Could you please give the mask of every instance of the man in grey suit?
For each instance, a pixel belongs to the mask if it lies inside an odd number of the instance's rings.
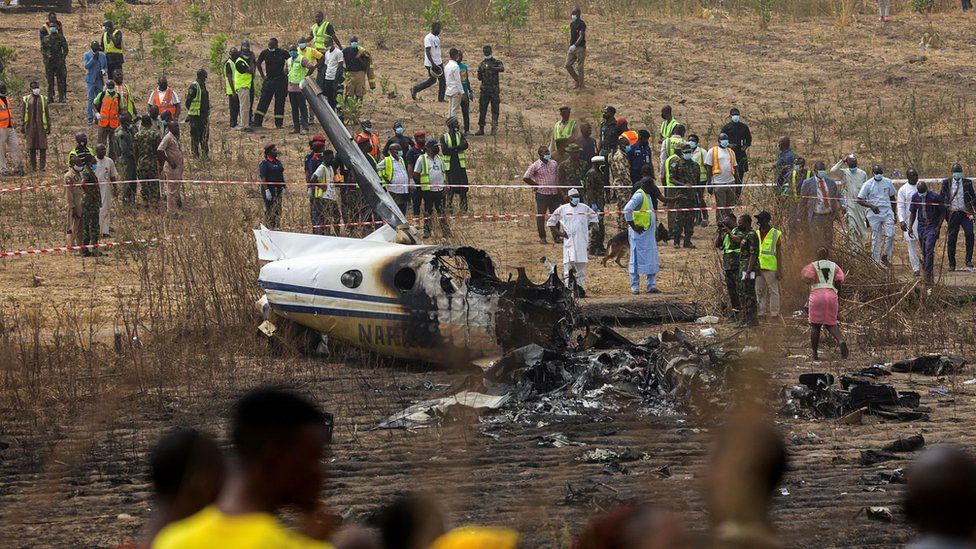
[[[815,163],[814,175],[803,182],[800,189],[797,218],[800,226],[807,225],[809,234],[812,241],[811,249],[815,250],[822,246],[829,248],[833,245],[833,223],[841,210],[841,204],[839,192],[836,182],[827,176],[826,166],[822,160]]]

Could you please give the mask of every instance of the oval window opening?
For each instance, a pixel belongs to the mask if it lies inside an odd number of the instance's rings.
[[[363,278],[362,273],[358,270],[351,270],[342,274],[340,278],[341,283],[345,286],[349,288],[356,288],[360,286],[362,282]]]
[[[409,267],[404,267],[398,271],[394,277],[394,286],[401,291],[408,291],[412,289],[416,281],[416,274],[415,270]]]

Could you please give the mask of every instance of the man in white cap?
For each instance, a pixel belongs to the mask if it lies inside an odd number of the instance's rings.
[[[582,290],[585,283],[585,269],[588,262],[589,225],[598,223],[599,219],[598,214],[589,206],[581,202],[578,189],[573,188],[568,191],[569,202],[558,207],[548,219],[547,225],[551,227],[557,227],[563,240],[563,258],[564,278],[565,284],[570,285],[570,273],[573,272],[577,295],[585,295]]]
[[[858,167],[858,161],[856,155],[852,153],[846,157],[840,160],[830,169],[830,173],[839,178],[840,193],[842,198],[841,207],[846,219],[847,228],[846,232],[850,241],[856,245],[854,249],[862,249],[868,231],[866,216],[867,209],[858,203],[857,199],[861,188],[868,178],[866,172]]]

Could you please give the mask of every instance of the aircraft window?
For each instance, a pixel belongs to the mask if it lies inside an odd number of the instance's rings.
[[[345,286],[349,288],[356,288],[360,286],[362,282],[363,278],[361,271],[357,270],[351,270],[342,274],[340,278],[341,283]]]
[[[416,273],[414,269],[409,267],[404,267],[397,272],[393,281],[396,288],[402,291],[409,291],[414,287],[416,280]]]

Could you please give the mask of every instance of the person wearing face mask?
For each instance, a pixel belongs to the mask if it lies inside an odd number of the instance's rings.
[[[756,290],[758,302],[758,314],[762,317],[767,317],[772,320],[780,317],[780,294],[779,283],[782,278],[783,269],[782,250],[782,232],[771,225],[771,214],[767,211],[762,211],[755,217],[758,224],[757,234],[759,242],[758,262],[759,266],[756,281]]]
[[[332,185],[335,173],[332,163],[334,159],[332,151],[325,151],[326,140],[325,136],[319,134],[312,136],[309,142],[309,151],[304,158],[304,167],[309,199],[310,220],[313,234],[323,235],[332,233],[332,228],[326,226],[330,219],[338,219],[338,209],[336,204],[337,194],[334,186]]]
[[[48,98],[42,95],[38,82],[32,80],[29,85],[30,93],[22,98],[24,111],[23,122],[23,130],[29,155],[30,167],[31,172],[38,170],[38,155],[40,158],[40,170],[44,171],[46,167],[46,157],[48,145],[47,137],[51,130],[48,107]]]
[[[814,171],[812,176],[802,181],[799,191],[799,201],[797,207],[797,216],[798,223],[806,225],[810,240],[810,249],[825,247],[829,248],[833,246],[833,228],[834,220],[839,217],[841,210],[840,194],[837,183],[829,177],[824,161],[817,161],[814,166]]]
[[[44,40],[50,36],[52,29],[59,34],[63,34],[63,24],[59,21],[55,12],[49,12],[48,14],[46,23],[41,26],[39,30],[39,38],[43,46]]]
[[[581,11],[580,7],[575,7],[571,14],[571,22],[569,27],[570,37],[570,41],[565,68],[574,81],[574,90],[581,90],[584,86],[584,66],[586,54],[586,32],[587,26],[581,17]]]
[[[258,57],[256,67],[263,80],[259,100],[252,121],[252,127],[261,127],[273,97],[274,101],[274,122],[276,128],[281,129],[284,123],[284,112],[288,86],[288,79],[286,75],[286,64],[290,56],[289,51],[279,49],[279,44],[277,38],[270,38],[267,48],[262,51]]]
[[[69,192],[70,217],[77,216],[77,221],[70,226],[74,232],[76,245],[93,247],[81,250],[81,255],[86,257],[102,255],[97,248],[99,241],[99,214],[102,202],[100,187],[95,171],[96,163],[96,158],[86,153],[76,157],[73,168],[76,176],[73,182],[82,184],[73,188],[79,191],[72,196]]]
[[[621,117],[616,120],[619,136],[626,137],[630,145],[632,146],[637,143],[638,136],[636,131],[629,129],[627,118]]]
[[[728,137],[730,145],[735,154],[736,158],[737,177],[740,183],[744,181],[745,174],[748,172],[748,161],[747,150],[751,146],[752,138],[751,132],[747,124],[742,122],[740,111],[734,107],[730,109],[730,122],[725,125],[722,130]]]
[[[362,45],[358,37],[354,36],[350,38],[350,45],[342,50],[343,56],[345,95],[355,97],[362,100],[365,95],[368,83],[370,89],[375,89],[376,85],[373,72],[371,55]]]
[[[323,52],[310,45],[313,40],[312,35],[307,37],[300,37],[297,42],[297,47],[298,53],[314,65],[318,69],[322,65],[324,57]]]
[[[661,145],[659,163],[661,170],[661,178],[664,179],[667,159],[677,154],[680,147],[685,141],[685,135],[686,129],[684,125],[680,124],[676,124],[671,131],[671,135],[662,141]]]
[[[864,183],[857,197],[858,204],[868,209],[867,219],[872,235],[871,243],[872,247],[872,255],[876,263],[890,267],[890,258],[893,250],[894,230],[894,212],[897,193],[890,179],[884,177],[883,170],[880,165],[874,165],[873,170],[873,177]]]
[[[7,87],[5,83],[0,83],[0,174],[7,175],[14,174],[23,175],[23,163],[19,141],[16,131],[13,112],[11,108],[12,104],[7,94]],[[9,158],[12,169],[8,169],[7,155]]]
[[[949,270],[956,270],[956,245],[960,228],[964,231],[965,242],[965,262],[968,269],[973,269],[973,256],[974,242],[973,217],[976,212],[976,196],[971,178],[963,178],[963,170],[961,164],[956,163],[951,166],[951,177],[942,180],[940,193],[948,208],[947,229],[947,250]]]
[[[166,76],[160,76],[157,81],[157,86],[150,95],[146,104],[158,107],[159,116],[163,117],[165,113],[169,113],[169,120],[174,121],[179,119],[181,108],[180,99],[176,91],[168,86],[168,80]]]
[[[411,179],[411,183],[409,190],[411,197],[411,209],[413,217],[419,217],[422,210],[422,196],[419,188],[420,184],[420,175],[414,171],[414,167],[421,156],[425,154],[426,132],[422,130],[416,130],[413,134],[412,146],[406,150],[404,156]]]
[[[240,99],[242,118],[246,112],[246,119],[247,123],[241,125],[241,131],[252,131],[253,112],[253,108],[255,100],[255,80],[254,76],[256,71],[257,59],[252,49],[248,40],[244,40],[241,44],[238,60],[236,67],[240,76],[240,80],[237,89]],[[246,84],[247,98],[241,95],[243,84]]]
[[[566,148],[566,158],[558,162],[557,173],[557,181],[563,193],[568,187],[583,189],[587,172],[589,168],[587,162],[583,161],[580,155],[580,147],[574,143],[570,143]]]
[[[124,74],[122,69],[116,69],[110,76],[115,81],[116,87],[116,91],[120,98],[120,102],[121,110],[129,114],[130,119],[134,119],[136,116],[136,109],[132,94],[127,84],[123,83],[123,78]]]
[[[540,243],[547,244],[545,225],[545,215],[551,213],[561,205],[559,190],[556,186],[558,182],[558,167],[547,146],[540,146],[537,151],[538,159],[531,164],[523,175],[523,181],[528,185],[534,187],[536,207],[536,225]],[[559,236],[552,227],[552,235],[555,243],[562,243]]]
[[[315,65],[305,57],[300,54],[297,46],[291,45],[289,49],[289,57],[287,64],[288,96],[292,113],[293,129],[291,133],[296,134],[309,129],[309,118],[308,107],[300,86],[303,79],[315,70]]]
[[[117,70],[121,70],[124,64],[123,41],[122,32],[115,28],[114,23],[110,20],[106,20],[103,25],[103,31],[100,42],[101,50],[106,55],[108,64],[108,74],[113,74]]]
[[[608,158],[609,178],[613,194],[617,197],[616,202],[617,210],[620,211],[627,200],[627,190],[632,186],[630,171],[630,162],[627,155],[631,146],[627,137],[620,135],[618,139],[617,147],[611,153]],[[626,224],[622,212],[616,215],[619,230],[625,228]]]
[[[240,78],[237,70],[236,63],[239,57],[239,51],[233,47],[229,51],[228,58],[224,61],[222,71],[225,87],[225,94],[227,95],[229,112],[229,127],[232,129],[237,128],[240,111],[240,101],[237,92],[237,82]]]
[[[608,200],[606,187],[608,184],[607,167],[605,158],[601,156],[592,156],[589,162],[589,169],[586,174],[584,182],[584,198],[594,211],[602,213],[605,209]],[[598,222],[590,234],[590,239],[588,249],[588,254],[599,256],[605,256],[607,252],[605,246],[605,226],[604,215],[599,215]]]
[[[637,132],[637,140],[628,152],[628,159],[630,163],[630,173],[632,183],[636,183],[641,177],[641,171],[644,165],[652,164],[651,151],[649,143],[650,133],[646,129],[642,129]]]
[[[271,143],[264,146],[264,158],[259,165],[259,177],[262,183],[260,187],[265,213],[265,224],[272,229],[278,229],[282,208],[282,195],[285,188],[285,182],[284,167],[278,158],[279,154],[275,144]]]
[[[738,177],[737,160],[735,153],[730,147],[729,137],[725,132],[718,134],[718,145],[710,149],[704,158],[708,180],[708,193],[714,195],[717,208],[732,211],[738,203],[738,198],[741,191],[741,181]]]
[[[95,116],[98,122],[98,131],[96,140],[96,144],[108,145],[115,130],[119,126],[120,100],[116,90],[114,81],[110,80],[106,83],[106,88],[95,97],[93,104],[96,109]]]
[[[405,135],[405,130],[402,122],[398,120],[394,122],[393,128],[394,134],[387,141],[382,150],[383,155],[388,154],[390,147],[394,144],[400,145],[400,150],[404,153],[404,157],[406,157],[408,151],[414,147],[414,141],[409,136]]]
[[[866,172],[858,167],[857,157],[853,153],[840,160],[830,169],[831,173],[840,179],[842,199],[841,203],[846,219],[846,233],[851,244],[857,249],[863,249],[863,244],[867,235],[866,209],[857,203],[857,196],[864,183],[868,178]]]
[[[685,144],[678,149],[677,154],[668,159],[665,182],[666,188],[670,190],[670,208],[677,209],[685,209],[694,208],[697,202],[697,195],[693,186],[697,184],[699,171],[697,163],[693,160],[693,151],[689,145]],[[689,249],[696,248],[691,240],[693,235],[696,216],[694,211],[681,211],[673,212],[669,211],[669,234],[673,236],[673,242],[674,248],[682,247]]]
[[[336,46],[331,37],[325,39],[325,49],[323,55],[323,68],[319,68],[318,83],[331,107],[337,109],[337,97],[341,87],[344,70],[344,57],[342,49]]]
[[[704,227],[708,225],[708,217],[707,204],[705,200],[705,188],[707,184],[707,175],[704,161],[706,150],[700,144],[701,142],[699,136],[695,134],[689,134],[687,142],[692,151],[692,158],[698,167],[699,178],[695,190],[697,199],[696,206],[699,210],[695,212],[696,221],[700,226]]]
[[[585,297],[584,289],[586,280],[585,271],[588,261],[589,226],[599,222],[599,215],[589,206],[581,202],[581,197],[577,188],[571,188],[568,193],[569,202],[560,206],[553,211],[546,224],[550,228],[563,239],[563,282],[580,297]]]
[[[444,194],[444,175],[438,142],[432,139],[426,142],[426,154],[419,157],[414,167],[414,173],[419,175],[423,205],[424,219],[424,239],[432,236],[432,215],[435,211],[440,219],[440,223],[444,238],[450,238],[451,234],[449,225],[445,217]]]
[[[67,163],[69,167],[75,164],[75,158],[86,153],[94,158],[94,149],[88,147],[88,136],[83,132],[79,132],[75,134],[76,146],[71,150],[69,152],[67,156]]]
[[[640,278],[643,274],[646,278],[646,293],[661,293],[656,286],[656,277],[660,270],[656,236],[656,216],[650,194],[646,188],[641,187],[637,189],[624,207],[624,214],[628,227],[628,237],[630,245],[630,257],[628,271],[630,277],[631,293],[635,295],[640,292]]]
[[[209,121],[210,109],[209,92],[206,85],[208,74],[206,70],[201,68],[196,72],[196,80],[189,85],[187,93],[187,115],[186,120],[189,124],[191,137],[191,152],[194,158],[209,159]]]
[[[122,203],[127,206],[134,203],[137,191],[136,172],[136,163],[134,141],[134,134],[135,128],[128,112],[121,112],[120,117],[120,124],[114,133],[111,149],[116,152],[116,163],[120,178],[126,182],[121,184]]]
[[[175,215],[177,210],[183,208],[182,183],[184,164],[184,157],[180,147],[180,131],[179,122],[171,121],[168,126],[168,133],[162,138],[156,151],[156,155],[165,181],[165,190],[166,208],[171,215]]]
[[[491,45],[484,45],[483,50],[484,59],[478,65],[477,79],[481,82],[479,93],[479,128],[475,135],[483,136],[486,123],[486,115],[490,105],[491,109],[491,135],[496,135],[498,118],[500,113],[500,73],[504,72],[504,64],[493,56],[493,51]]]
[[[115,182],[119,180],[119,175],[114,160],[107,156],[107,146],[99,143],[96,147],[96,161],[94,170],[99,183],[100,203],[98,218],[99,229],[101,236],[109,236],[111,228],[111,206]]]
[[[398,143],[394,143],[389,146],[388,154],[376,166],[381,182],[393,198],[395,202],[402,212],[406,212],[410,204],[409,186],[410,178],[403,155],[403,151]]]
[[[460,72],[460,68],[458,62],[460,51],[454,47],[449,50],[449,60],[444,66],[444,76],[446,84],[445,96],[448,101],[448,105],[447,118],[456,117],[460,114],[460,109],[461,99],[464,92]]]
[[[617,144],[620,133],[616,121],[616,108],[607,104],[602,111],[602,119],[599,130],[600,139],[599,152],[601,156],[608,157],[611,152],[617,148]]]
[[[793,165],[784,179],[784,185],[782,195],[796,198],[800,196],[800,188],[805,181],[814,176],[813,171],[805,167],[805,159],[802,157],[795,157]]]
[[[94,114],[95,110],[93,103],[98,93],[102,91],[104,87],[104,81],[107,74],[108,66],[106,57],[100,50],[100,46],[98,42],[94,41],[90,44],[90,49],[83,54],[83,65],[85,69],[85,80],[87,95],[87,104],[86,111],[88,125],[94,124],[95,120]],[[49,91],[49,96],[53,97],[53,86]]]
[[[371,130],[373,129],[370,119],[362,119],[360,123],[362,131],[356,136],[356,139],[365,141],[369,145],[367,153],[374,164],[378,162],[380,153],[379,144],[379,136]]]
[[[58,103],[65,103],[67,87],[66,72],[66,61],[69,50],[67,42],[58,25],[49,26],[49,34],[41,40],[41,49],[48,86],[48,99],[53,100],[55,96],[55,84],[57,84],[58,97]]]
[[[160,133],[149,116],[142,116],[140,128],[133,138],[133,143],[136,161],[136,174],[139,181],[139,191],[145,207],[158,207],[160,199],[159,168],[156,152],[160,144],[162,137]]]
[[[571,118],[571,108],[568,106],[564,106],[559,109],[560,119],[554,125],[550,142],[549,147],[551,151],[555,151],[554,158],[560,163],[565,157],[565,152],[566,146],[578,136],[577,121]]]
[[[908,224],[910,217],[910,207],[912,199],[917,192],[917,186],[919,178],[917,170],[913,167],[906,169],[907,183],[898,188],[897,197],[897,219],[907,247],[910,265],[916,277],[920,276],[921,266],[921,252],[919,242],[916,236],[918,232],[917,224],[913,224],[910,232]]]
[[[436,21],[431,24],[431,29],[424,39],[424,65],[428,74],[428,78],[424,81],[417,84],[411,88],[411,99],[416,100],[418,93],[430,87],[436,82],[438,85],[438,102],[445,102],[446,82],[444,76],[440,35],[442,28],[442,24]]]
[[[912,197],[909,209],[910,215],[908,226],[909,236],[915,237],[914,227],[917,226],[919,230],[918,238],[921,244],[922,252],[922,265],[926,283],[930,284],[934,282],[934,257],[938,238],[942,223],[948,213],[942,195],[929,190],[926,182],[918,182],[916,194]]]
[[[457,118],[451,117],[446,120],[447,132],[443,134],[440,141],[444,171],[447,177],[448,186],[447,197],[447,205],[452,211],[454,195],[458,197],[459,201],[458,207],[460,211],[465,212],[469,209],[467,195],[468,187],[467,164],[465,151],[470,147],[460,128]]]

